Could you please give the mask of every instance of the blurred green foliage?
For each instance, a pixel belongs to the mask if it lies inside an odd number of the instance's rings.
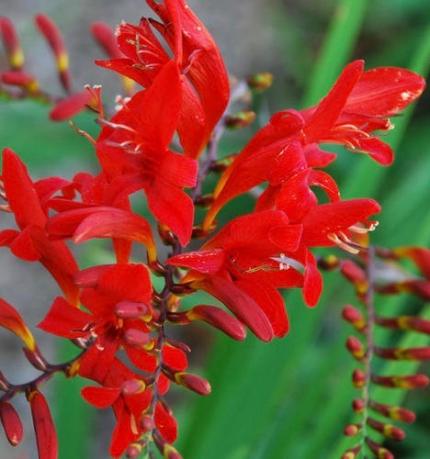
[[[206,327],[200,335],[202,352],[194,365],[212,382],[213,394],[205,399],[187,395],[177,408],[182,428],[178,447],[186,459],[336,459],[352,442],[342,438],[343,425],[353,418],[349,403],[355,395],[349,377],[354,364],[343,348],[348,331],[340,321],[340,309],[345,302],[354,301],[351,289],[333,275],[327,274],[323,299],[316,310],[306,309],[296,291],[288,294],[286,301],[293,328],[286,339],[269,344],[260,343],[251,336],[243,343],[233,342],[222,336],[212,336]],[[267,118],[268,109],[300,104],[299,93],[303,105],[314,103],[326,92],[346,62],[355,57],[365,57],[370,65],[402,65],[426,74],[430,64],[430,11],[428,0],[341,0],[328,2],[315,13],[310,11],[316,0],[305,2],[300,8],[297,1],[269,1],[274,26],[277,30],[285,64],[286,81],[281,77],[266,101],[259,100],[260,120]],[[388,138],[397,151],[397,160],[394,168],[382,169],[367,159],[342,152],[337,166],[331,171],[340,183],[345,197],[376,196],[385,207],[375,241],[385,244],[430,244],[430,114],[428,93],[419,104],[413,119],[411,110],[396,121],[396,130]],[[18,151],[36,175],[60,174],[71,177],[75,171],[93,165],[91,147],[67,125],[55,125],[46,121],[47,108],[30,102],[0,102],[0,137],[2,146],[10,146]],[[79,398],[79,381],[72,388],[69,381],[59,381],[56,394],[62,459],[90,457],[90,443],[98,431],[89,432],[91,415]],[[408,439],[399,448],[399,458],[429,459],[430,405],[428,393],[421,393],[408,400],[419,412],[417,424],[407,428]],[[390,313],[408,308],[408,298],[400,297],[379,302],[377,307]],[[83,129],[94,133],[97,128],[89,116],[82,116],[76,122]],[[228,208],[229,217],[252,203],[249,197]],[[225,154],[241,145],[237,136],[223,142]],[[415,364],[406,363],[396,367],[408,373]],[[393,390],[392,401],[400,401],[404,394]],[[417,337],[410,335],[404,343],[417,345]],[[103,259],[103,247],[95,250]],[[62,349],[60,358],[71,350]],[[391,339],[381,333],[380,340]],[[306,15],[307,23],[299,22]]]

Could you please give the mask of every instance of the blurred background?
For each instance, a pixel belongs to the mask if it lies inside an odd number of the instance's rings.
[[[182,391],[173,397],[181,428],[178,447],[186,459],[336,459],[351,442],[342,439],[343,426],[352,419],[350,402],[356,394],[350,384],[350,374],[355,365],[344,350],[344,342],[350,331],[340,321],[340,311],[345,302],[354,301],[351,289],[328,273],[324,298],[316,310],[305,309],[299,295],[289,294],[286,300],[291,317],[292,331],[283,341],[263,345],[250,337],[243,343],[230,342],[203,326],[194,327],[186,339],[193,349],[192,361],[195,370],[210,379],[214,394],[203,400]],[[231,73],[239,78],[261,71],[270,71],[276,76],[273,87],[254,101],[259,118],[254,126],[237,134],[228,134],[221,145],[224,155],[236,151],[259,125],[266,121],[270,113],[281,108],[306,106],[315,103],[328,89],[346,62],[354,58],[365,58],[368,66],[393,65],[408,67],[427,75],[430,65],[430,10],[428,0],[246,0],[231,2],[227,0],[189,0],[190,5],[204,21],[219,44]],[[413,110],[395,119],[396,129],[387,137],[398,153],[396,163],[390,170],[382,169],[365,158],[342,153],[337,165],[330,171],[340,183],[345,197],[373,196],[385,206],[375,240],[387,246],[410,244],[430,245],[430,94],[428,90]],[[114,26],[122,19],[133,22],[149,12],[142,0],[74,0],[0,0],[0,15],[10,17],[19,29],[30,70],[51,93],[62,94],[54,74],[53,59],[33,26],[33,15],[41,11],[50,15],[63,31],[69,50],[75,89],[86,83],[102,83],[109,95],[121,91],[115,75],[95,67],[93,59],[103,57],[87,31],[92,21],[103,20]],[[21,154],[35,177],[58,174],[70,178],[78,171],[95,167],[92,151],[87,142],[65,124],[51,124],[47,118],[48,108],[30,101],[16,102],[0,100],[0,146],[10,146]],[[48,384],[48,396],[55,410],[61,446],[60,459],[105,458],[112,425],[110,414],[93,412],[79,398],[80,381],[58,381]],[[20,309],[34,331],[57,292],[52,280],[37,266],[18,262],[4,249],[0,255],[0,295]],[[430,459],[430,390],[409,395],[405,403],[419,413],[417,423],[407,428],[408,439],[400,445],[390,445],[400,459]],[[0,367],[14,383],[29,380],[33,374],[21,355],[17,341],[0,329]],[[22,400],[16,404],[27,423],[26,441],[17,451],[11,449],[0,433],[0,459],[32,459],[37,457],[26,403]],[[44,337],[35,331],[48,358],[59,361],[75,353],[57,340]],[[105,244],[95,244],[81,252],[84,264],[102,263],[109,257]],[[378,306],[388,312],[420,308],[405,296],[394,300],[378,299]],[[77,120],[78,126],[95,134],[96,128],[90,116],[82,115]],[[230,215],[253,204],[251,198],[244,198],[230,208]],[[4,55],[0,50],[0,71],[7,68]],[[399,363],[406,374],[410,368]],[[393,391],[394,398],[403,396]]]

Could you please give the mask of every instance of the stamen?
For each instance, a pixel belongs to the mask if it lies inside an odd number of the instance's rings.
[[[134,134],[137,134],[136,130],[126,125],[115,123],[112,122],[105,119],[100,119],[98,120],[100,124],[110,127],[113,129],[121,129],[130,132]]]
[[[271,257],[270,259],[278,263],[279,263],[279,269],[280,271],[287,270],[291,268],[292,268],[299,272],[303,273],[305,269],[304,265],[296,260],[292,258],[288,257],[283,253],[281,253],[279,257]]]
[[[356,255],[360,252],[360,249],[353,247],[347,243],[343,241],[334,233],[331,233],[327,235],[328,239],[335,243],[338,247],[344,250],[349,253]]]

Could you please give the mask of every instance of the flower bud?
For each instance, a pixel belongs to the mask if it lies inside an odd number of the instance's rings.
[[[360,413],[364,410],[365,406],[365,404],[364,400],[360,399],[354,399],[352,403],[352,408],[355,412]]]
[[[175,373],[174,378],[177,383],[199,394],[204,396],[209,395],[211,391],[211,387],[208,381],[201,377],[193,374],[183,372]]]
[[[1,74],[1,81],[5,84],[13,86],[17,86],[22,88],[30,94],[37,94],[39,91],[39,84],[36,78],[32,75],[28,73],[19,71],[20,72],[14,71],[6,72]]]
[[[228,115],[225,120],[225,124],[227,128],[234,129],[239,129],[247,127],[255,121],[256,117],[256,113],[252,111],[247,110],[245,111],[241,111],[233,115]]]
[[[249,77],[247,81],[248,85],[250,88],[258,91],[262,91],[266,90],[272,86],[273,82],[273,76],[271,73],[267,72],[262,72],[253,75]]]
[[[115,313],[119,318],[124,319],[136,319],[144,316],[149,313],[149,309],[146,304],[142,303],[127,301],[122,301],[115,306]]]
[[[346,346],[348,350],[353,356],[356,360],[363,360],[366,355],[366,352],[363,345],[362,344],[356,337],[352,336],[351,336],[347,339],[346,344]]]
[[[140,456],[142,452],[143,447],[142,446],[140,443],[133,443],[127,448],[126,455],[127,459],[138,459]]]
[[[188,319],[192,321],[195,320],[201,320],[220,330],[232,338],[239,341],[245,339],[246,335],[246,330],[242,323],[237,319],[218,307],[207,305],[200,305],[194,307],[186,313]]]
[[[151,339],[151,338],[150,334],[141,330],[137,329],[133,329],[129,328],[131,329],[127,329],[124,335],[124,338],[128,345],[138,347],[142,347],[146,345]]]
[[[127,396],[129,395],[133,395],[138,394],[146,390],[146,385],[144,381],[142,380],[132,379],[134,380],[129,380],[124,382],[121,387],[122,393]]]
[[[361,332],[364,331],[367,325],[366,321],[362,314],[356,308],[351,305],[346,305],[342,311],[342,316],[344,320],[352,324],[356,330]]]
[[[107,24],[101,21],[91,23],[91,32],[94,38],[109,58],[113,59],[122,57],[123,56],[118,46],[116,37],[111,27]]]
[[[328,255],[328,256],[320,258],[318,261],[318,267],[323,270],[326,271],[330,271],[339,267],[340,262],[339,258],[334,255]]]
[[[35,17],[36,25],[41,33],[47,41],[54,55],[56,62],[59,79],[64,89],[68,92],[71,90],[71,79],[69,69],[69,58],[61,32],[55,23],[47,16],[43,14],[40,14]]]
[[[401,407],[388,405],[379,403],[371,400],[369,402],[369,407],[374,411],[379,413],[388,418],[395,420],[401,421],[407,423],[412,423],[415,421],[416,417],[415,413],[411,411]]]
[[[374,351],[376,355],[382,358],[392,360],[414,360],[421,361],[430,360],[430,347],[420,348],[399,349],[397,348],[383,348],[375,347]]]
[[[362,427],[358,424],[348,424],[344,429],[344,435],[350,437],[355,436],[360,432],[361,428]]]
[[[58,122],[67,120],[71,118],[86,109],[87,106],[90,106],[93,100],[93,96],[91,94],[87,89],[81,92],[75,93],[68,97],[59,101],[50,112],[49,116],[52,121],[56,121]]]
[[[366,376],[364,372],[361,370],[357,369],[353,371],[352,379],[353,385],[357,388],[361,388],[365,385],[366,381]]]
[[[16,446],[22,441],[23,435],[23,426],[19,416],[16,410],[10,403],[6,402],[0,402],[0,420],[2,424],[7,438],[9,442],[12,446]]]
[[[429,384],[430,380],[426,375],[422,374],[416,374],[418,375],[398,376],[384,376],[372,375],[371,379],[373,383],[386,387],[407,389],[424,388]]]
[[[379,325],[388,328],[395,329],[408,330],[412,330],[421,333],[430,334],[430,321],[422,319],[417,317],[411,316],[401,316],[397,317],[386,318],[382,317],[376,317],[375,322]]]
[[[387,438],[399,441],[403,440],[406,436],[403,430],[390,424],[385,424],[378,421],[372,418],[367,418],[367,425],[376,431],[381,433]]]
[[[19,70],[23,67],[24,63],[24,55],[20,43],[18,35],[12,21],[5,17],[0,17],[0,34],[8,59],[9,65],[12,70]]]
[[[361,450],[361,445],[357,445],[354,447],[349,449],[342,455],[341,459],[357,459]]]
[[[388,450],[381,445],[372,440],[368,437],[365,438],[366,442],[370,449],[378,459],[395,459],[394,455]]]

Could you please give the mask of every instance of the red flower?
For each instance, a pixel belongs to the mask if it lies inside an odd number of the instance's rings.
[[[108,61],[96,61],[99,65],[118,72],[136,81],[146,88],[150,87],[163,67],[168,63],[169,57],[152,28],[162,36],[172,51],[182,74],[181,83],[182,94],[178,132],[186,154],[194,158],[198,156],[209,139],[214,127],[224,112],[229,98],[229,85],[228,78],[222,57],[216,44],[206,28],[183,0],[175,1],[168,0],[158,3],[152,0],[146,0],[150,7],[160,16],[162,23],[144,17],[138,26],[125,23],[118,27],[118,45],[125,58],[112,59]]]
[[[142,242],[147,248],[150,261],[156,259],[156,249],[149,223],[141,216],[133,213],[129,201],[129,195],[141,187],[140,181],[126,176],[120,176],[109,181],[103,173],[95,177],[87,173],[79,173],[75,177],[66,194],[72,193],[72,198],[75,191],[79,192],[82,201],[73,201],[70,196],[55,197],[48,201],[49,206],[60,213],[49,220],[47,227],[51,238],[73,238],[75,242],[83,242],[95,237],[112,238],[118,262],[123,264],[128,261],[133,241]]]
[[[67,302],[60,298],[56,300],[45,318],[38,326],[45,331],[71,339],[92,337],[95,341],[95,345],[102,351],[106,350],[106,355],[112,358],[121,344],[127,348],[135,346],[142,350],[144,345],[150,341],[148,323],[152,318],[152,309],[151,305],[152,293],[152,287],[147,269],[144,265],[128,264],[126,265],[113,265],[102,272],[94,287],[84,288],[81,295],[81,301],[89,313],[71,307]]]
[[[384,165],[389,165],[393,159],[391,148],[373,135],[374,130],[387,130],[391,128],[389,117],[398,113],[415,100],[423,91],[425,83],[422,77],[406,69],[387,67],[378,68],[364,72],[364,61],[355,61],[346,67],[328,95],[315,107],[303,111],[287,110],[274,115],[267,126],[259,131],[222,176],[215,191],[215,200],[205,219],[204,228],[209,228],[213,220],[221,208],[233,198],[266,181],[272,186],[277,185],[288,180],[296,173],[310,167],[324,167],[334,159],[334,155],[320,150],[317,145],[321,143],[339,143],[355,152],[366,152],[376,161]]]
[[[31,261],[40,261],[55,279],[71,303],[75,304],[77,300],[78,290],[73,281],[74,276],[78,269],[72,254],[63,242],[49,240],[46,230],[47,216],[44,206],[44,200],[52,191],[52,187],[56,188],[64,185],[64,181],[53,178],[34,184],[29,176],[26,168],[17,155],[11,149],[4,149],[3,154],[3,172],[2,176],[7,200],[20,231],[12,230],[5,230],[0,233],[0,246],[8,246],[14,255],[24,260]]]
[[[168,226],[178,237],[182,245],[186,245],[190,240],[194,216],[194,208],[191,198],[183,191],[183,187],[192,187],[196,184],[197,162],[192,159],[169,150],[169,145],[177,126],[181,100],[179,72],[176,63],[170,60],[163,68],[150,88],[135,95],[113,118],[103,129],[97,143],[99,159],[109,180],[119,176],[129,176],[131,180],[137,181],[145,191],[150,209],[161,223]]]
[[[212,239],[205,244],[200,251],[178,255],[169,259],[169,264],[188,268],[192,270],[183,281],[188,282],[195,288],[203,289],[221,301],[262,340],[269,341],[275,336],[283,336],[288,330],[288,322],[282,297],[277,291],[278,287],[302,286],[303,276],[295,270],[279,271],[277,262],[272,259],[283,252],[295,252],[299,246],[302,230],[302,225],[290,225],[285,213],[278,211],[264,211],[236,218],[228,224]]]

